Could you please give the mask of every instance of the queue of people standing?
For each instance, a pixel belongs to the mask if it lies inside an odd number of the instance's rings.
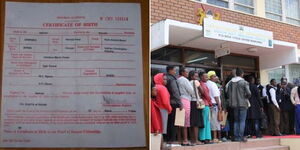
[[[263,87],[258,80],[250,76],[244,77],[243,69],[237,68],[232,71],[232,75],[227,78],[225,82],[221,82],[217,76],[215,71],[201,72],[189,71],[182,66],[179,70],[179,75],[176,74],[176,67],[172,66],[166,66],[166,73],[159,73],[154,75],[151,87],[151,133],[158,134],[163,134],[163,141],[169,144],[187,146],[224,142],[228,140],[242,142],[247,142],[247,138],[251,137],[262,138],[262,134],[268,134],[276,136],[280,136],[284,134],[300,134],[300,88],[296,87],[292,89],[288,84],[287,79],[282,78],[280,85],[273,78],[267,86]],[[175,126],[176,109],[185,110],[184,117],[184,125],[180,126]]]

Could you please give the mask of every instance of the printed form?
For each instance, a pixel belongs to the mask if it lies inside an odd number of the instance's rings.
[[[134,3],[34,3],[6,2],[5,32],[2,83],[1,147],[136,147],[145,146],[145,136],[143,102],[143,83],[142,60],[141,29],[141,11],[140,4]]]

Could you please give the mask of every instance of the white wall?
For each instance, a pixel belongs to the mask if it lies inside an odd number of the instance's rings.
[[[286,42],[278,41],[274,40],[274,50],[269,53],[259,56],[260,65],[260,69],[264,70],[265,69],[270,69],[282,66],[282,65],[286,65],[296,63],[298,62],[298,53],[297,51],[298,49],[296,44]]]
[[[151,28],[150,37],[151,35],[151,42],[150,49],[151,51],[156,50],[169,44],[169,25],[166,25],[165,21],[163,20],[159,22],[152,25]]]

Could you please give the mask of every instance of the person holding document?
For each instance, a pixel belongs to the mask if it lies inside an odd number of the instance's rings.
[[[166,140],[168,144],[176,144],[178,131],[178,126],[175,126],[175,120],[176,108],[178,108],[183,109],[182,104],[180,100],[180,92],[179,87],[176,76],[176,70],[175,66],[167,66],[166,69],[167,73],[166,75],[167,79],[167,83],[166,86],[170,95],[170,104],[172,108],[171,114],[168,115],[167,131]]]
[[[184,68],[181,68],[179,72],[180,77],[178,79],[178,83],[181,94],[181,101],[183,105],[183,109],[185,110],[185,123],[183,129],[183,139],[182,146],[188,146],[192,145],[188,142],[188,135],[187,130],[188,132],[188,127],[190,127],[190,106],[191,96],[194,92],[193,88],[188,79],[187,80],[188,75],[188,71]]]

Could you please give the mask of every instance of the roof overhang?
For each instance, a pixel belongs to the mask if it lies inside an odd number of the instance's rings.
[[[151,51],[153,51],[169,45],[188,47],[213,51],[218,48],[223,44],[225,44],[229,46],[231,53],[246,55],[254,56],[258,56],[260,61],[260,69],[266,69],[275,68],[279,66],[291,64],[298,63],[298,52],[297,44],[281,41],[273,40],[273,48],[269,48],[261,47],[240,43],[226,41],[214,39],[203,37],[203,27],[195,24],[188,23],[172,20],[167,19],[159,22],[151,26]],[[250,52],[249,49],[254,48],[257,50],[254,52]]]

